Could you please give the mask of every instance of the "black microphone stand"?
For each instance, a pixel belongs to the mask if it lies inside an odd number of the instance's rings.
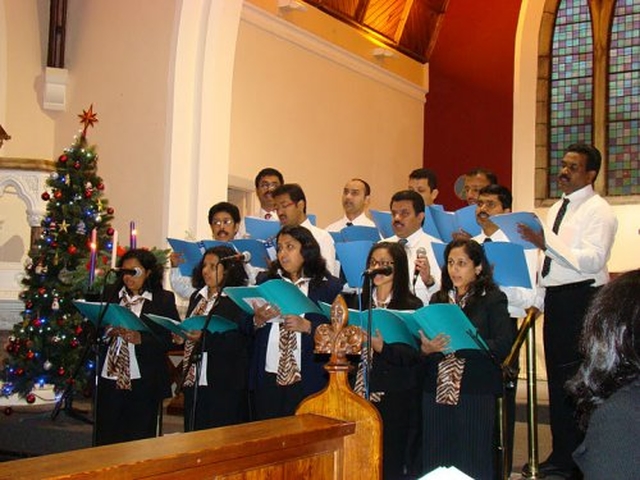
[[[189,421],[188,425],[190,431],[195,431],[197,411],[198,394],[202,365],[202,361],[206,348],[206,336],[208,328],[215,310],[220,301],[224,287],[225,287],[228,268],[225,267],[221,282],[216,281],[218,288],[217,296],[214,301],[207,315],[201,331],[201,335],[199,340],[194,347],[187,363],[187,367],[184,371],[181,380],[180,386],[181,388],[192,366],[195,365],[195,376],[193,389],[193,399],[189,416]]]
[[[370,397],[370,377],[372,357],[372,346],[371,342],[372,334],[372,319],[373,297],[373,275],[368,275],[366,271],[363,274],[368,281],[368,293],[369,293],[367,301],[367,316],[366,337],[367,341],[365,349],[364,386],[364,398],[369,401]],[[360,301],[360,307],[362,302]]]

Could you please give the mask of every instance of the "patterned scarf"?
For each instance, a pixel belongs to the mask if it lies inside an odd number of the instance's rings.
[[[184,347],[183,360],[182,364],[183,366],[183,374],[184,378],[183,387],[192,387],[195,385],[196,371],[196,367],[195,362],[190,362],[192,353],[196,343],[190,340],[186,340]],[[191,314],[193,316],[203,315],[207,313],[208,307],[215,297],[209,300],[202,296]],[[185,374],[188,367],[189,369],[185,376]]]

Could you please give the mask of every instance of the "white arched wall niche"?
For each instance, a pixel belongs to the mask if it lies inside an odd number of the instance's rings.
[[[243,0],[190,0],[177,3],[172,105],[168,112],[170,133],[169,152],[168,193],[165,231],[171,236],[183,237],[187,230],[197,238],[209,237],[208,226],[203,218],[198,218],[216,201],[227,196],[229,169],[229,155],[232,88],[236,42]]]

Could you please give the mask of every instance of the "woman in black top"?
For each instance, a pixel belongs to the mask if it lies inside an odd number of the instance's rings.
[[[423,470],[428,472],[440,466],[452,465],[473,478],[482,479],[495,479],[495,409],[496,399],[502,392],[502,377],[500,364],[509,353],[513,340],[513,330],[510,323],[506,297],[493,282],[491,268],[481,247],[476,241],[463,239],[450,242],[445,250],[446,267],[442,271],[442,288],[431,297],[430,303],[448,303],[460,306],[487,345],[489,350],[461,350],[445,355],[448,344],[447,338],[443,333],[430,340],[422,334],[421,349],[426,356],[425,368],[426,372],[423,390]],[[442,388],[450,382],[454,386],[451,391]],[[456,374],[461,374],[461,382],[455,382]]]
[[[231,260],[220,260],[237,254],[231,247],[217,246],[207,250],[193,272],[192,283],[196,291],[191,295],[186,317],[204,315],[212,313],[235,323],[237,328],[222,332],[213,333],[206,331],[203,338],[201,329],[188,332],[185,348],[183,389],[185,397],[184,419],[185,431],[198,430],[241,423],[248,420],[248,394],[247,390],[248,370],[248,336],[240,330],[246,326],[248,316],[220,290],[225,286],[243,286],[247,284],[247,276],[242,263]],[[200,365],[190,364],[189,359],[192,351],[199,353],[202,347],[202,341],[205,347]],[[201,371],[194,412],[194,390],[197,369]]]

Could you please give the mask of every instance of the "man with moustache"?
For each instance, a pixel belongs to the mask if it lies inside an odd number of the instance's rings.
[[[581,436],[574,418],[575,407],[565,389],[565,382],[577,372],[581,359],[578,349],[578,342],[587,306],[594,293],[609,280],[607,265],[617,229],[617,221],[609,204],[594,191],[593,185],[601,165],[601,155],[597,148],[584,144],[572,144],[565,151],[558,177],[559,186],[563,193],[562,198],[549,209],[546,226],[543,232],[538,233],[523,225],[519,226],[521,235],[542,250],[545,256],[541,271],[540,283],[545,289],[543,338],[548,382],[552,451],[548,458],[540,464],[540,471],[546,475],[554,475],[566,478],[582,478],[571,455],[581,442]]]
[[[308,218],[306,214],[306,207],[307,203],[305,194],[299,184],[283,184],[273,191],[274,204],[276,209],[281,226],[302,226],[308,229],[319,244],[321,253],[325,260],[328,271],[333,275],[339,277],[339,266],[336,260],[336,256],[334,240],[328,232],[313,225]]]
[[[228,202],[220,202],[213,205],[208,212],[208,222],[210,226],[213,239],[222,242],[229,242],[235,238],[239,230],[241,219],[240,213],[238,207]],[[171,269],[170,274],[170,282],[172,290],[181,297],[188,299],[195,290],[191,283],[191,276],[182,276],[178,267],[182,262],[179,254],[172,252],[170,256]],[[254,277],[255,275],[250,276],[250,278]]]
[[[441,272],[432,247],[432,243],[441,243],[440,241],[424,232],[422,228],[425,216],[425,207],[423,197],[413,190],[403,190],[395,193],[392,197],[390,204],[393,231],[395,235],[384,240],[386,241],[397,242],[404,246],[408,256],[410,285],[411,290],[422,300],[423,304],[427,305],[432,294],[440,289]]]
[[[272,221],[279,221],[274,202],[273,193],[275,189],[284,183],[283,175],[273,167],[268,167],[261,170],[256,176],[254,181],[256,194],[260,204],[260,208],[256,214],[256,217]]]
[[[353,178],[347,182],[343,190],[342,197],[342,204],[344,212],[344,217],[326,227],[326,230],[330,232],[340,232],[343,228],[354,225],[371,227],[375,227],[375,223],[366,216],[366,211],[369,205],[371,190],[369,184],[365,181],[359,178]]]
[[[509,242],[507,236],[490,220],[492,216],[511,212],[512,204],[512,195],[509,189],[500,185],[492,184],[481,188],[476,204],[476,221],[482,229],[481,233],[472,239],[481,244],[489,242]],[[507,296],[509,313],[512,320],[513,335],[514,339],[517,331],[517,320],[526,316],[526,310],[531,307],[541,308],[543,293],[539,294],[536,285],[538,258],[538,249],[526,249],[524,253],[529,272],[532,288],[500,286],[500,288]],[[516,392],[517,379],[509,382],[505,385],[505,405],[507,420],[507,426],[506,439],[508,464],[506,466],[506,471],[511,471],[515,422]]]
[[[439,193],[437,186],[437,178],[435,172],[426,168],[419,168],[412,171],[409,176],[408,185],[408,189],[418,192],[423,197],[425,205],[428,206],[433,205]]]

